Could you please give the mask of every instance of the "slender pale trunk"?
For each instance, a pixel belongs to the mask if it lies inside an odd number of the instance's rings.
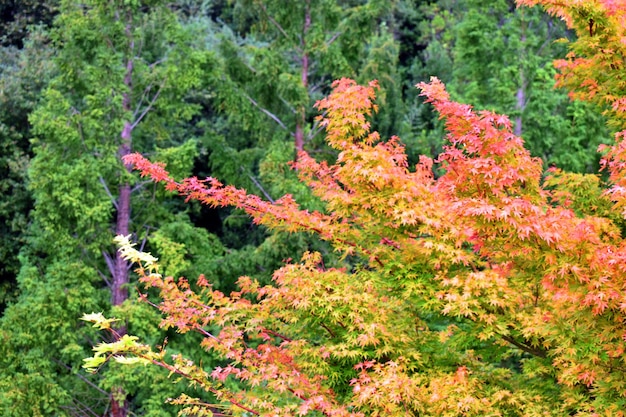
[[[526,25],[522,20],[521,50],[520,53],[520,63],[522,63],[522,67],[520,70],[520,85],[516,94],[516,106],[517,114],[514,125],[514,134],[519,137],[521,137],[523,130],[523,112],[526,106],[526,93],[527,83],[524,72],[523,63],[525,59]]]
[[[119,305],[125,301],[128,297],[128,291],[127,286],[129,274],[128,271],[128,263],[122,258],[118,252],[115,259],[115,269],[114,273],[111,299],[112,305]],[[131,211],[131,188],[129,182],[122,182],[119,187],[118,208],[116,222],[116,234],[125,236],[129,234],[129,227]],[[132,139],[132,125],[130,121],[126,121],[121,134],[121,143],[118,149],[118,155],[121,158],[131,153]],[[132,81],[133,59],[129,57],[126,67],[127,70],[124,82],[128,89],[123,98],[123,107],[126,112],[130,112],[130,94],[132,86]],[[130,172],[130,167],[125,164],[125,169]]]
[[[301,51],[301,82],[306,91],[308,87],[309,57],[307,50],[306,37],[311,24],[310,0],[305,0],[304,23],[300,47]],[[297,153],[304,149],[304,128],[306,121],[306,110],[305,106],[301,106],[298,110],[296,116],[295,146],[296,150],[296,160],[297,158]]]
[[[518,88],[516,96],[516,110],[519,112],[515,119],[514,134],[517,136],[521,137],[523,130],[523,125],[522,127],[523,122],[522,113],[524,111],[526,98],[525,86],[525,82],[524,77],[522,72],[521,77],[522,85]]]

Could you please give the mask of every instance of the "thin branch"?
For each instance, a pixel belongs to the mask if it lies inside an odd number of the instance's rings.
[[[141,293],[141,292],[137,287],[136,290],[138,292],[138,296],[139,300],[145,302],[152,307],[156,308],[154,309],[159,309],[159,306],[149,300],[147,294]]]
[[[502,339],[508,342],[517,347],[523,351],[538,357],[545,358],[547,357],[547,353],[544,349],[535,348],[519,342],[509,336],[504,336],[503,334]]]
[[[317,91],[322,87],[328,85],[328,81],[325,77],[321,77],[323,78],[318,82],[309,86],[309,93],[313,93]],[[313,68],[315,64],[315,62],[311,63],[311,68]],[[326,110],[322,115],[323,118],[326,113]]]
[[[131,193],[133,193],[139,190],[145,186],[147,184],[153,184],[153,182],[151,181],[142,181],[144,182],[140,182],[131,189]]]
[[[115,265],[113,259],[107,252],[103,251],[102,250],[102,254],[104,258],[108,268],[111,274],[111,276],[114,276],[115,272]]]
[[[282,27],[276,20],[271,17],[266,7],[263,3],[259,3],[269,21],[281,32],[286,39],[292,42],[293,42],[293,41]],[[301,48],[297,46],[298,45],[294,43],[294,45],[293,45],[299,53],[303,52]]]
[[[282,97],[280,95],[279,98],[283,104],[285,104],[293,114],[297,114],[297,112],[295,108],[287,101]]]
[[[102,185],[103,186],[106,193],[109,197],[116,210],[118,210],[118,206],[117,201],[110,191],[110,190],[103,177],[101,176],[99,176],[99,181]]]
[[[148,66],[152,69],[156,66],[166,61],[167,59],[168,58],[164,57],[160,59],[159,59]]]
[[[104,390],[99,387],[91,381],[90,381],[86,378],[78,373],[73,374],[78,377],[78,378],[82,380],[90,386],[108,397],[110,394]],[[73,370],[71,367],[64,363],[58,360],[53,358],[53,361],[71,371]]]
[[[82,407],[82,410],[79,410],[83,413],[87,412],[95,417],[99,417],[99,415],[88,406],[76,398],[72,398],[72,400],[80,406]]]
[[[251,97],[245,93],[243,93],[244,95],[252,104],[258,108],[265,114],[277,123],[282,128],[285,130],[289,130],[285,124],[275,115],[266,109],[262,107]]]
[[[224,408],[218,404],[211,404],[200,401],[190,401],[182,404],[186,406],[191,405],[202,406],[206,407],[210,409],[213,416],[220,417],[226,417],[232,415],[214,411],[217,410],[221,407]]]
[[[254,74],[258,73],[257,72],[257,70],[253,67],[244,59],[241,60],[241,61],[244,65],[245,66]]]
[[[142,240],[139,250],[140,252],[144,252],[143,251],[147,242],[148,234],[146,234]],[[146,228],[148,232],[151,228],[151,226],[146,225]]]
[[[220,392],[220,391],[213,387],[209,385],[204,381],[176,368],[176,367],[167,363],[158,361],[154,359],[146,357],[143,355],[138,354],[137,356],[148,360],[155,365],[159,366],[171,372],[171,373],[179,375],[191,381],[196,382],[199,386],[212,393],[216,395],[224,394]],[[231,398],[224,396],[224,399],[233,405],[243,410],[258,416],[260,413],[246,406]]]
[[[317,120],[316,119],[308,135],[307,136],[307,142],[308,142],[315,138],[320,132],[324,130],[324,126],[319,126],[319,121]]]
[[[220,341],[220,339],[206,330],[201,327],[194,327],[194,330],[200,334],[204,336],[212,339],[218,341]]]
[[[138,113],[139,115],[140,110],[145,99],[148,94],[152,89],[153,88],[153,84],[151,84],[146,87],[142,93],[140,98],[139,99],[135,109],[133,113],[133,119],[135,118]]]
[[[326,330],[330,335],[333,338],[337,337],[336,336],[336,334],[327,326],[323,323],[320,323],[320,326]]]
[[[343,34],[343,32],[337,32],[327,41],[325,46],[328,47],[336,40],[339,39],[337,38]]]
[[[276,332],[269,329],[264,328],[262,331],[265,333],[272,335],[281,339],[284,341],[288,342],[292,342],[293,340],[289,338],[288,337]]]
[[[275,202],[269,194],[255,177],[250,174],[246,174],[249,178],[259,189],[268,200],[269,201],[273,204],[275,203]],[[245,173],[246,171],[242,166],[240,169],[242,173]]]
[[[143,118],[152,108],[155,102],[159,96],[161,92],[164,85],[164,83],[162,83],[159,87],[158,91],[156,92],[151,101],[146,107],[142,113],[135,121],[131,126],[131,130],[134,129]]]
[[[97,414],[87,406],[75,398],[72,398],[73,406],[65,405],[67,406],[60,406],[59,408],[66,411],[67,415],[75,416],[79,416],[83,417],[87,415],[91,415],[95,417],[99,417],[99,414]]]
[[[103,280],[109,289],[110,287],[111,289],[112,285],[108,278],[102,271],[98,270],[96,271]]]

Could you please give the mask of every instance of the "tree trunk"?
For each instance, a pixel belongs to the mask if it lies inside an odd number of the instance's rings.
[[[520,40],[521,41],[520,60],[522,67],[520,70],[520,85],[517,91],[516,98],[516,109],[518,114],[515,119],[514,128],[514,134],[519,137],[521,137],[523,130],[523,112],[526,106],[526,91],[527,83],[524,72],[523,64],[525,60],[526,24],[523,20],[522,23],[522,32]]]
[[[113,279],[111,299],[111,305],[116,306],[122,304],[128,297],[128,292],[127,285],[129,281],[128,264],[121,256],[118,251],[115,258],[115,267]],[[129,183],[123,182],[119,187],[118,208],[116,222],[116,235],[121,235],[125,236],[129,235],[129,227],[131,211],[131,188]],[[120,157],[130,154],[130,132],[128,138],[124,137],[127,130],[129,131],[130,123],[126,122],[122,136],[122,143],[118,151]],[[124,334],[125,330],[119,333]],[[126,165],[124,169],[129,169]]]
[[[524,79],[523,74],[521,75],[522,81],[522,85],[518,88],[516,96],[516,110],[519,112],[515,119],[514,128],[514,134],[519,137],[521,137],[523,129],[522,126],[522,112],[524,111],[525,105],[526,96],[525,91],[525,83]]]
[[[128,299],[129,267],[128,262],[122,258],[119,252],[116,253],[111,292],[111,304],[116,307]],[[119,195],[117,203],[116,234],[127,236],[130,230],[131,202],[131,185],[123,180],[119,186]],[[134,41],[132,35],[132,17],[129,13],[126,29],[126,35],[129,42],[129,50],[126,63],[126,71],[124,79],[126,90],[123,96],[123,109],[128,116],[131,112],[132,81],[134,62]],[[111,417],[126,417],[128,413],[128,402],[125,398],[125,393],[123,387],[113,387],[111,393]],[[121,140],[117,155],[121,158],[131,153],[132,145],[132,132],[133,126],[131,121],[127,120],[120,135]],[[119,338],[126,333],[126,325],[122,325],[116,329]],[[129,165],[124,164],[124,168],[128,173],[131,169]]]
[[[305,90],[307,90],[308,86],[309,57],[306,48],[306,37],[311,24],[310,0],[306,0],[305,4],[304,19],[304,23],[300,45],[301,53],[301,83]],[[297,154],[304,149],[304,128],[306,121],[306,110],[304,106],[301,106],[298,110],[296,117],[295,145],[296,153],[296,161],[297,159]]]

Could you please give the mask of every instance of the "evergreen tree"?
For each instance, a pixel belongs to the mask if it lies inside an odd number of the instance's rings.
[[[22,49],[24,41],[28,36],[29,32],[29,26],[36,25],[50,26],[57,12],[59,0],[4,0],[0,5],[0,46],[14,46]]]
[[[570,102],[567,92],[554,86],[555,69],[551,61],[566,54],[566,47],[557,40],[573,36],[567,32],[564,22],[553,18],[538,8],[517,8],[513,0],[500,0],[487,2],[470,0],[466,4],[467,12],[455,28],[456,38],[453,53],[455,63],[452,81],[450,85],[458,99],[473,104],[478,108],[510,114],[514,122],[514,132],[525,139],[532,154],[542,158],[545,162],[570,171],[593,172],[598,169],[598,157],[596,153],[599,144],[608,137],[604,121],[597,108],[582,103]]]
[[[31,148],[29,140],[32,136],[31,127],[28,121],[28,115],[38,103],[42,92],[52,74],[52,66],[49,59],[53,51],[47,44],[48,40],[44,32],[39,29],[32,31],[22,48],[12,45],[0,46],[0,124],[0,317],[7,302],[16,296],[16,278],[19,268],[18,252],[24,244],[29,212],[32,206],[32,199],[26,188],[27,170],[31,154]]]
[[[54,60],[58,74],[46,90],[41,104],[30,118],[36,137],[33,144],[35,154],[29,172],[29,190],[35,202],[27,245],[21,253],[22,265],[18,279],[20,294],[16,302],[8,307],[0,323],[0,414],[10,416],[103,414],[107,409],[114,416],[123,416],[150,403],[151,392],[163,396],[162,388],[151,387],[150,381],[158,378],[148,371],[141,379],[131,373],[93,381],[77,371],[93,333],[77,321],[83,311],[108,311],[116,305],[128,320],[117,329],[122,334],[127,326],[133,327],[133,317],[150,317],[123,304],[129,297],[129,267],[116,253],[111,241],[115,234],[131,235],[140,241],[148,241],[158,227],[176,223],[183,227],[191,227],[186,214],[172,215],[166,209],[177,206],[162,192],[157,192],[134,179],[120,158],[134,150],[177,165],[180,174],[189,173],[196,153],[195,141],[185,141],[182,129],[197,108],[186,101],[186,91],[198,86],[208,56],[189,47],[191,40],[164,1],[137,1],[67,0],[61,2],[59,15],[52,36],[58,51]],[[156,328],[143,323],[136,328],[158,338]],[[161,240],[168,238],[175,242],[179,237],[171,230],[161,232]],[[188,234],[207,236],[192,228]]]
[[[598,155],[594,152],[607,135],[605,124],[599,110],[588,104],[569,101],[566,91],[554,87],[555,70],[551,61],[566,54],[566,47],[558,40],[573,37],[561,21],[549,16],[537,8],[516,8],[513,0],[503,0],[450,2],[442,0],[423,7],[422,12],[427,19],[422,28],[426,48],[422,53],[422,61],[414,64],[411,71],[416,78],[425,79],[432,74],[438,75],[448,86],[454,98],[465,103],[471,103],[479,109],[486,109],[511,115],[515,126],[515,133],[523,137],[531,154],[542,158],[546,164],[577,172],[592,172],[598,169]],[[432,113],[418,105],[415,111],[420,111],[416,118],[418,125],[432,119]],[[426,126],[435,126],[431,121]],[[435,150],[437,145],[429,145]]]

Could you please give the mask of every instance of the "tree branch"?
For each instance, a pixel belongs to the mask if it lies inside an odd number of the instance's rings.
[[[98,270],[97,269],[98,274],[103,280],[109,289],[112,285],[110,280],[108,278],[102,271]]]
[[[501,335],[502,339],[510,343],[525,352],[542,358],[546,358],[548,353],[544,350],[539,348],[535,348],[519,342],[509,336]]]
[[[151,109],[152,109],[155,102],[159,96],[162,89],[164,85],[164,82],[160,84],[159,88],[148,105],[146,107],[138,118],[133,122],[131,126],[131,130],[135,128],[138,124]]]
[[[102,254],[109,270],[111,274],[111,276],[114,276],[115,272],[115,265],[112,257],[107,252],[103,251],[102,250]],[[108,279],[106,284],[111,285],[108,283]]]
[[[82,375],[78,373],[73,374],[76,376],[84,382],[101,393],[108,397],[109,393],[99,387],[91,381],[90,381]],[[71,367],[57,359],[53,358],[53,361],[71,371],[73,370]]]
[[[116,210],[118,210],[118,204],[116,199],[112,194],[109,189],[107,184],[102,176],[99,176],[99,181],[102,185],[104,187],[105,191],[109,197]]]
[[[264,12],[269,21],[278,29],[287,40],[288,40],[295,44],[293,45],[299,53],[303,52],[301,48],[296,44],[293,41],[282,27],[276,20],[272,18],[268,11],[266,7],[263,3],[260,3],[260,6]]]
[[[328,47],[344,33],[342,32],[337,32],[326,42],[325,46]]]
[[[269,201],[273,204],[275,203],[274,199],[273,199],[256,178],[250,174],[246,174],[253,183],[254,183],[268,200]],[[246,171],[243,167],[239,167],[242,173],[246,173]]]
[[[137,356],[148,360],[155,365],[159,366],[171,372],[171,373],[179,375],[191,381],[196,382],[199,386],[208,391],[214,394],[224,398],[224,400],[241,409],[255,415],[260,415],[260,413],[240,403],[232,398],[225,396],[219,391],[205,382],[167,363],[158,361],[154,359],[147,357],[144,355],[138,354]]]
[[[322,131],[324,130],[324,126],[319,126],[319,121],[316,119],[308,135],[307,136],[307,142],[311,141],[314,138]],[[324,117],[324,116],[325,115],[321,116]]]
[[[243,93],[246,98],[255,106],[265,114],[277,123],[281,128],[285,130],[289,130],[285,124],[275,115],[266,109],[262,107],[251,97],[245,93]]]
[[[274,331],[266,328],[265,327],[262,331],[267,334],[272,335],[281,339],[284,341],[288,342],[292,342],[293,340],[290,338]]]

